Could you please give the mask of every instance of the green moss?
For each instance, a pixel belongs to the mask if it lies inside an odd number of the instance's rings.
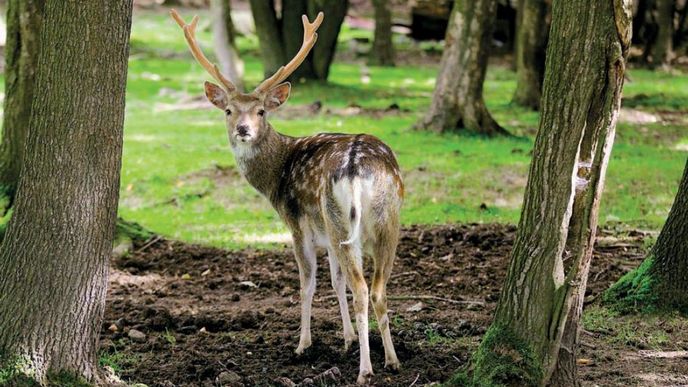
[[[153,232],[145,228],[139,224],[134,222],[130,222],[118,217],[116,227],[116,236],[115,240],[119,240],[127,238],[136,241],[144,241],[150,238],[155,235]]]
[[[621,313],[646,312],[655,312],[658,308],[658,299],[656,289],[656,282],[651,273],[654,260],[654,256],[650,256],[643,261],[639,267],[623,276],[609,289],[604,293],[603,300],[612,310]]]
[[[528,344],[509,329],[501,325],[493,324],[486,333],[480,346],[472,358],[469,367],[456,374],[452,379],[446,383],[450,386],[470,386],[481,387],[504,386],[537,386],[542,378],[543,371],[537,358]]]
[[[15,387],[40,387],[40,385],[35,379],[35,373],[32,365],[29,360],[18,356],[7,356],[0,353],[0,386]],[[91,387],[92,385],[80,377],[69,372],[62,371],[60,372],[49,372],[47,378],[47,386],[52,387]]]

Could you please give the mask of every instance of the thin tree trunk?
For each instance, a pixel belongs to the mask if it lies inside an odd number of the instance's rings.
[[[370,60],[371,64],[383,66],[394,66],[394,47],[392,37],[392,24],[391,13],[388,0],[372,0],[375,13],[375,27],[374,38],[372,48],[370,55]]]
[[[508,134],[491,116],[484,103],[482,92],[489,54],[493,26],[496,14],[496,0],[478,0],[474,1],[457,1],[454,6],[447,30],[445,45],[431,105],[427,113],[416,126],[419,129],[431,130],[437,132],[454,131],[462,129],[490,136]]]
[[[318,12],[322,11],[326,13],[326,17],[318,31],[318,41],[312,50],[311,59],[314,72],[318,80],[327,80],[329,75],[330,67],[334,58],[339,33],[348,9],[348,0],[307,0],[307,5],[308,15],[311,21],[317,16]]]
[[[129,33],[131,24],[132,1],[62,1],[47,1],[40,36],[39,58],[36,73],[35,94],[27,137],[25,161],[18,189],[15,209],[0,251],[0,352],[6,361],[21,361],[18,378],[29,378],[45,383],[50,374],[65,372],[97,382],[97,346],[107,289],[108,259],[112,250],[119,185]]]
[[[285,50],[285,63],[295,56],[301,47],[303,40],[303,26],[301,16],[308,13],[306,0],[283,0],[282,34]],[[318,79],[313,67],[312,59],[312,53],[307,58],[296,70],[289,78],[292,81],[299,81],[305,79]],[[325,22],[327,22],[329,17],[329,12],[325,17]],[[319,38],[316,46],[321,43]]]
[[[549,26],[547,22],[547,5],[544,0],[519,0],[518,4],[516,53],[515,57],[516,65],[517,86],[512,101],[516,104],[537,110],[540,104],[542,84],[544,76],[545,53]]]
[[[222,71],[239,90],[243,90],[243,79],[244,65],[238,54],[235,44],[234,33],[234,27],[231,15],[230,0],[212,0],[211,6],[213,17],[213,31],[215,51],[217,57]]]
[[[0,145],[0,200],[5,202],[0,204],[0,212],[5,212],[13,203],[23,162],[24,145],[31,112],[31,104],[34,97],[33,93],[40,28],[45,0],[9,0],[7,6],[7,31],[5,51],[5,95],[2,139]]]
[[[273,0],[250,0],[250,5],[254,20],[255,28],[260,44],[260,48],[264,70],[264,76],[268,77],[275,73],[282,65],[286,64],[286,57],[281,34],[280,21],[277,17],[274,7]]]
[[[614,135],[624,77],[625,61],[630,42],[631,11],[628,3],[621,0],[570,0],[554,2],[543,94],[542,115],[533,154],[518,233],[512,253],[510,264],[493,323],[475,357],[474,378],[488,383],[500,378],[521,377],[524,385],[577,385],[574,356],[561,356],[562,352],[575,355],[578,329],[595,234],[600,200]],[[513,375],[496,375],[492,373],[498,362],[507,363]]]
[[[651,251],[640,267],[624,276],[605,293],[605,301],[615,304],[616,308],[624,312],[640,311],[644,312],[665,311],[677,310],[688,314],[688,252],[688,164],[687,162],[676,197],[666,222]]]
[[[657,26],[657,33],[650,51],[652,58],[652,63],[654,67],[659,66],[666,67],[670,66],[673,58],[673,48],[672,48],[674,29],[674,20],[675,0],[655,0],[654,18]]]

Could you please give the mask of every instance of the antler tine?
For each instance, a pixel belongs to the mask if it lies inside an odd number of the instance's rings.
[[[301,64],[305,59],[310,51],[316,43],[318,36],[316,32],[324,18],[323,12],[319,12],[313,23],[310,23],[306,15],[302,15],[302,19],[304,30],[303,42],[301,47],[298,52],[290,62],[284,66],[280,67],[273,75],[265,80],[256,88],[254,92],[263,92],[268,90],[287,79]]]
[[[227,91],[232,92],[236,90],[236,86],[227,78],[222,74],[217,65],[213,64],[206,58],[196,40],[195,35],[195,30],[199,20],[198,16],[194,16],[190,24],[186,24],[185,22],[176,10],[172,9],[170,12],[171,16],[184,32],[185,38],[193,56],[196,60],[208,73],[225,87]]]

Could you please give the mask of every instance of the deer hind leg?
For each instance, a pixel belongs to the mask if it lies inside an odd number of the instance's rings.
[[[374,258],[374,271],[371,290],[371,299],[382,339],[385,353],[385,367],[397,370],[401,367],[392,342],[389,324],[386,288],[391,272],[396,253],[396,249],[398,241],[398,227],[394,228],[384,225],[385,229],[378,238],[373,248]]]
[[[351,322],[346,294],[346,284],[343,273],[335,254],[332,249],[328,249],[328,259],[330,267],[332,286],[335,291],[338,300],[343,326],[343,334],[345,342],[345,350],[348,350],[353,341],[355,341],[357,337]]]
[[[294,236],[294,251],[299,271],[300,287],[301,311],[300,339],[299,344],[295,352],[300,355],[312,344],[310,331],[312,302],[316,286],[316,254],[312,239],[301,236]]]

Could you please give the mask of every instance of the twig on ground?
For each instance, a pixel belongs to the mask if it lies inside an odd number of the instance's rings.
[[[456,304],[464,304],[485,305],[484,301],[470,300],[456,300],[442,297],[426,295],[405,295],[401,296],[388,296],[388,300],[397,300],[401,301],[410,300],[422,300],[439,301]]]
[[[418,380],[420,375],[421,374],[417,374],[416,378],[414,380],[409,386],[410,387],[414,386]]]
[[[140,253],[144,251],[152,245],[161,239],[162,238],[158,235],[156,235],[148,242],[143,246],[134,252],[135,254]]]

